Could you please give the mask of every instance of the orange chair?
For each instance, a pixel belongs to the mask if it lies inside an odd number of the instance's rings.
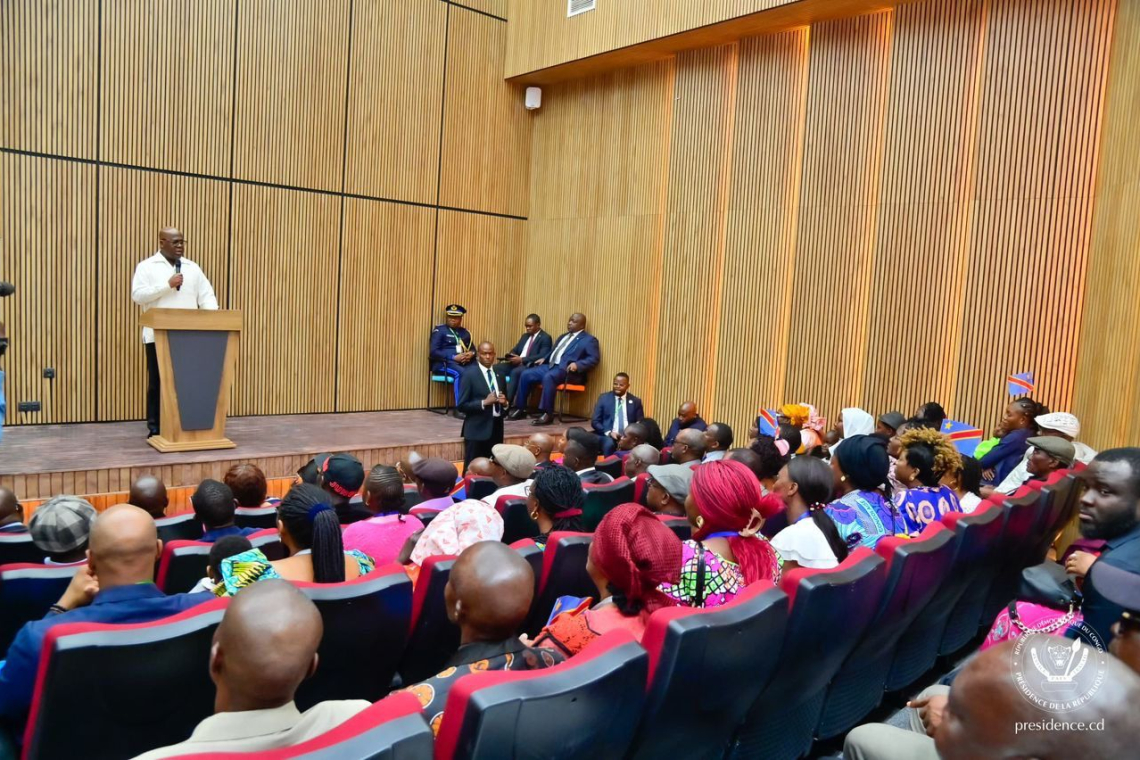
[[[580,393],[585,392],[586,386],[577,384],[563,383],[556,387],[557,398],[556,405],[556,412],[559,423],[564,422],[568,415],[566,410],[570,393]],[[587,418],[574,415],[569,416],[570,421],[585,421]]]

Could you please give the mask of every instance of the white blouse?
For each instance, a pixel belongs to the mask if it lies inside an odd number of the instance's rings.
[[[824,534],[810,517],[805,517],[780,531],[771,542],[785,561],[792,561],[803,567],[822,569],[836,568],[838,562]]]

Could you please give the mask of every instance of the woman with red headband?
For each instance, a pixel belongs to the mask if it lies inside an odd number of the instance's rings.
[[[681,575],[677,583],[661,585],[661,590],[681,605],[693,607],[715,607],[729,602],[748,585],[762,581],[778,583],[781,572],[780,555],[759,532],[764,520],[784,507],[778,497],[762,495],[758,481],[747,467],[736,461],[722,460],[704,464],[696,468],[685,505],[693,530],[692,539],[683,543]]]
[[[532,482],[527,492],[527,507],[531,518],[538,526],[540,533],[533,541],[544,549],[549,534],[558,531],[583,532],[582,510],[584,493],[580,478],[575,472],[559,464],[542,469]]]
[[[591,606],[592,599],[587,598],[574,608],[558,614],[537,637],[535,645],[559,650],[568,657],[574,655],[599,636],[616,629],[628,630],[639,640],[643,636],[648,618],[657,609],[676,603],[658,589],[661,584],[678,582],[683,548],[680,539],[651,512],[640,504],[628,503],[613,508],[599,523],[591,545],[586,568],[598,591],[599,604]]]

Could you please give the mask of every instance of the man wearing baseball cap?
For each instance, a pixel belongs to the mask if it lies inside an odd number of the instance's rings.
[[[687,465],[670,464],[666,465],[655,465],[648,467],[649,478],[646,499],[649,509],[662,516],[686,516],[684,504],[689,492],[693,476],[693,469]]]
[[[330,495],[330,504],[335,510],[342,526],[370,518],[371,514],[363,504],[351,501],[359,492],[365,477],[363,464],[350,454],[340,453],[331,456],[323,463],[320,486]]]
[[[878,417],[875,432],[889,439],[897,434],[898,429],[905,422],[905,418],[899,411],[890,411]]]
[[[39,507],[33,514],[29,524],[29,532],[36,547],[45,552],[47,565],[81,565],[86,563],[86,552],[92,524],[96,516],[96,511],[90,503],[76,496],[62,495],[51,499]]]
[[[500,488],[482,500],[488,505],[494,507],[498,499],[503,496],[525,497],[532,480],[537,462],[535,457],[527,448],[518,445],[498,444],[492,448],[492,460],[494,471],[493,477]]]
[[[1086,445],[1075,441],[1080,433],[1080,424],[1078,418],[1071,414],[1062,412],[1055,412],[1037,416],[1034,421],[1040,432],[1038,437],[1053,437],[1073,443],[1074,451],[1074,460],[1087,465],[1098,453]],[[1031,445],[1027,450],[1022,460],[994,490],[1002,494],[1012,494],[1032,477],[1027,466],[1034,449]],[[1066,466],[1071,466],[1073,459]],[[983,496],[989,495],[983,492]]]

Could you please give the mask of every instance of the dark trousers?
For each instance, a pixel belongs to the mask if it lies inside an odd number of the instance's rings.
[[[617,451],[617,441],[608,435],[599,435],[598,436],[600,450],[603,456],[609,456],[613,454]]]
[[[567,375],[566,368],[559,366],[540,365],[528,368],[521,373],[517,383],[517,395],[513,402],[515,407],[526,407],[531,389],[536,385],[541,384],[542,394],[539,407],[542,412],[549,413],[553,412],[557,386],[565,382]]]
[[[159,425],[160,419],[160,383],[159,370],[156,347],[154,343],[145,344],[147,371],[146,417],[149,434],[157,434],[161,431]]]
[[[464,471],[473,459],[481,457],[491,458],[493,446],[503,443],[504,436],[503,417],[499,417],[493,421],[491,436],[488,440],[480,440],[464,439]]]

